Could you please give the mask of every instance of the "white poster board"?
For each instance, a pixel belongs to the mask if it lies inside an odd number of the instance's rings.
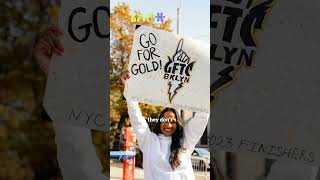
[[[210,87],[209,83],[210,59],[209,45],[196,40],[178,35],[174,33],[145,26],[140,26],[135,32],[128,69],[130,73],[130,80],[128,80],[125,90],[125,97],[140,102],[174,108],[200,112],[209,112],[210,103],[209,99]]]
[[[109,115],[109,98],[108,94],[109,78],[109,66],[107,65],[109,60],[109,21],[110,11],[108,2],[96,0],[92,1],[82,0],[73,0],[71,1],[62,1],[60,12],[59,26],[64,33],[62,42],[65,50],[62,57],[58,56],[53,57],[48,78],[44,101],[44,107],[53,121],[58,121],[83,126],[91,129],[104,130],[109,129],[108,117]]]
[[[222,149],[228,151],[243,151],[262,155],[269,158],[289,160],[311,164],[320,164],[320,146],[319,142],[320,134],[320,113],[319,109],[320,95],[320,60],[319,56],[320,48],[320,23],[319,19],[320,1],[316,0],[311,0],[307,2],[298,0],[274,0],[252,1],[248,0],[236,1],[226,1],[216,0],[211,2],[212,15],[211,26],[212,39],[211,50],[211,95],[215,97],[211,104],[212,124],[212,133],[210,137],[210,146],[215,149]],[[234,9],[240,9],[234,24],[230,20],[230,15]],[[250,1],[254,3],[247,6]]]

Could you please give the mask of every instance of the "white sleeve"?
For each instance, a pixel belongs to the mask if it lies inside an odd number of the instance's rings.
[[[90,179],[95,180],[104,180],[109,178],[103,174],[103,168],[101,162],[97,156],[96,149],[92,141],[91,134],[91,130],[84,127],[76,126],[69,124],[61,122],[57,122],[53,120],[53,125],[55,133],[55,140],[57,147],[57,158],[62,176],[64,180],[86,180]]]
[[[151,132],[147,122],[146,122],[145,118],[143,118],[138,102],[134,101],[127,100],[128,112],[131,124],[136,135],[138,141],[139,147],[143,150],[144,147],[147,142],[148,138],[152,136],[152,132]]]
[[[188,122],[184,128],[184,140],[183,147],[187,149],[191,154],[194,149],[196,144],[197,144],[204,132],[208,122],[209,114],[207,113],[196,113],[194,117]]]

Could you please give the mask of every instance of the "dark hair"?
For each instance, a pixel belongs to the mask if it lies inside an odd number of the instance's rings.
[[[171,138],[172,138],[172,142],[170,147],[171,153],[169,158],[169,162],[173,170],[181,164],[181,162],[179,158],[179,154],[181,150],[183,150],[182,146],[183,138],[184,138],[182,122],[181,123],[181,118],[175,109],[171,108],[166,108],[160,113],[159,118],[163,118],[163,117],[166,112],[172,112],[175,114],[176,118],[176,129]],[[158,134],[157,135],[162,133],[160,127],[161,123],[159,120],[154,129],[154,133]]]

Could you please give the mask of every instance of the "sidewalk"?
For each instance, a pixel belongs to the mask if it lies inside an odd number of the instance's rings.
[[[122,166],[122,162],[116,159],[111,159],[110,162],[110,180],[122,180],[122,172],[123,174]],[[135,167],[135,171],[134,178],[136,180],[143,180],[143,169],[141,168]],[[210,179],[209,174],[211,173],[207,172],[194,172],[196,177],[196,180],[205,180],[205,175],[208,175],[207,180],[209,180]]]
[[[122,162],[116,159],[111,159],[110,162],[110,180],[122,180],[123,169],[122,168]],[[143,169],[141,168],[135,167],[134,174],[134,179],[137,180],[143,180]]]

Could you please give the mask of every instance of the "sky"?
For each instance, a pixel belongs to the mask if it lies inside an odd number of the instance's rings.
[[[110,0],[111,10],[112,12],[113,7],[120,3],[125,2],[128,4],[132,13],[135,10],[139,11],[144,14],[152,13],[155,17],[159,11],[160,14],[162,12],[165,17],[165,19],[170,18],[172,21],[171,25],[171,29],[176,33],[177,25],[177,8],[180,7],[180,2],[182,1],[182,9],[180,21],[180,34],[203,41],[210,43],[210,1],[208,0],[194,1],[196,0]]]

